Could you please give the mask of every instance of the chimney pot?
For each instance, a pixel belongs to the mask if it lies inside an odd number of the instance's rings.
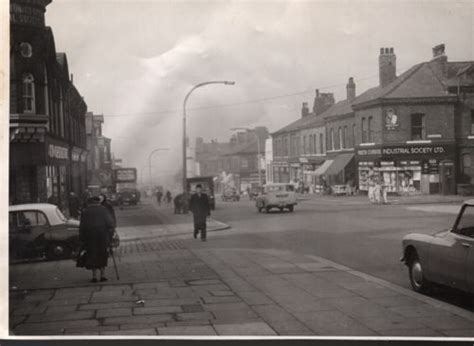
[[[319,97],[319,89],[316,89],[316,97]]]
[[[433,58],[435,58],[437,57],[445,54],[445,44],[440,44],[432,48],[433,54]]]
[[[355,99],[356,93],[356,85],[355,85],[353,77],[350,77],[346,86],[347,97],[347,100],[351,101]]]

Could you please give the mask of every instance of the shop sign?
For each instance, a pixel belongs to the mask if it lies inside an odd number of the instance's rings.
[[[72,152],[71,156],[73,161],[77,162],[80,161],[80,154],[73,152]]]
[[[289,165],[294,168],[299,168],[300,166],[301,165],[297,163],[293,163]]]
[[[385,155],[421,155],[444,154],[446,151],[443,146],[415,146],[413,147],[400,147],[382,148],[382,154]]]
[[[300,159],[299,157],[299,162],[302,163],[308,163],[308,161],[309,163],[308,158],[301,157]]]
[[[41,27],[45,26],[44,19],[44,11],[41,9],[33,7],[32,5],[28,6],[27,4],[23,5],[17,4],[10,4],[10,22],[13,24],[22,24]]]
[[[362,161],[358,163],[360,167],[361,166],[374,166],[374,162],[372,161],[366,162],[368,161]]]
[[[357,154],[362,156],[369,155],[381,155],[382,151],[380,148],[376,148],[378,149],[362,149],[357,151]]]
[[[66,160],[68,159],[68,149],[63,147],[51,144],[49,144],[48,151],[49,158],[50,157],[55,159]]]
[[[394,166],[395,164],[395,162],[393,161],[381,161],[380,164],[382,166]]]
[[[394,110],[391,108],[389,108],[385,117],[385,126],[387,130],[395,130],[399,125],[398,115],[396,115]]]

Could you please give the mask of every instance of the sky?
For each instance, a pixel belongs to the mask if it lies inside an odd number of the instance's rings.
[[[397,56],[397,74],[422,61],[431,60],[434,45],[444,43],[449,61],[474,60],[474,2],[466,1],[245,1],[71,0],[55,0],[47,7],[46,22],[53,30],[57,51],[67,53],[70,72],[74,74],[74,83],[86,101],[89,111],[105,115],[104,134],[112,139],[112,149],[116,157],[122,158],[124,166],[133,166],[143,171],[147,166],[149,153],[156,148],[170,148],[154,156],[152,173],[165,176],[177,172],[181,157],[183,100],[188,91],[196,84],[207,81],[235,80],[235,85],[208,85],[194,91],[187,102],[187,131],[192,142],[197,136],[226,142],[232,134],[231,127],[265,126],[272,132],[299,118],[302,101],[313,103],[315,89],[334,93],[337,102],[346,98],[345,85],[349,77],[354,77],[357,95],[378,84],[378,55],[381,47],[393,47]]]

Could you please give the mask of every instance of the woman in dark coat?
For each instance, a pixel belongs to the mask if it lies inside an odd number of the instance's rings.
[[[100,197],[93,197],[89,199],[89,206],[85,209],[81,215],[80,226],[80,239],[83,244],[87,254],[86,255],[85,268],[92,270],[92,278],[91,282],[97,282],[97,270],[100,270],[100,281],[107,281],[105,274],[105,268],[107,265],[109,253],[108,250],[113,232],[114,222],[108,210],[100,204]]]

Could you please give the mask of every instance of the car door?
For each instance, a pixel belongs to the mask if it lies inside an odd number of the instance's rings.
[[[41,251],[42,246],[44,246],[44,235],[49,229],[49,224],[44,212],[36,210],[17,211],[17,232],[15,236],[16,241],[15,250],[21,257],[28,257],[38,255],[37,251]]]
[[[430,271],[435,281],[462,290],[469,290],[467,265],[470,252],[474,245],[474,238],[471,236],[474,235],[474,207],[470,206],[464,206],[452,230],[440,236],[435,236],[430,249]]]

